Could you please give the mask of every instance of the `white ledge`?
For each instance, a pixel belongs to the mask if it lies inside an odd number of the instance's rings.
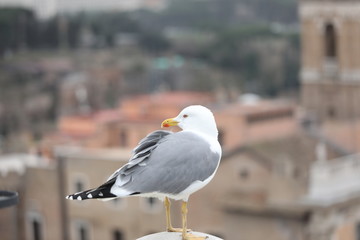
[[[141,237],[136,240],[182,240],[181,233],[177,232],[159,232],[161,233],[156,233]],[[213,236],[209,234],[198,232],[189,232],[192,234],[199,236],[208,237],[205,239],[210,240],[224,240],[220,238]]]

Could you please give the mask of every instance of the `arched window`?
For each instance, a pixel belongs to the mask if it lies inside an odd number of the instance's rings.
[[[118,230],[114,230],[113,233],[113,240],[123,240],[124,238],[123,239],[123,235],[122,231]]]
[[[32,212],[32,211],[28,213],[28,218],[31,240],[43,240],[44,238],[44,225],[43,218],[41,214],[37,212]]]
[[[87,240],[91,239],[90,234],[90,224],[88,224],[88,222],[81,220],[77,220],[74,222],[75,232],[75,240]]]
[[[33,239],[36,240],[41,240],[43,239],[42,234],[42,224],[40,220],[34,218],[31,223]]]
[[[76,179],[75,183],[74,181],[74,186],[75,192],[80,192],[84,190],[85,190],[85,184],[83,180],[84,179]]]
[[[336,31],[335,26],[331,23],[327,23],[325,26],[325,56],[328,58],[336,58],[337,56],[337,46]]]
[[[146,198],[147,203],[149,208],[154,208],[155,207],[157,203],[157,199],[152,197],[148,197],[150,198]]]
[[[153,213],[155,213],[161,211],[162,207],[162,205],[160,201],[156,198],[149,197],[151,198],[142,198],[141,200],[143,208],[146,212]]]
[[[79,226],[78,230],[78,234],[79,240],[88,240],[88,230],[86,226]]]

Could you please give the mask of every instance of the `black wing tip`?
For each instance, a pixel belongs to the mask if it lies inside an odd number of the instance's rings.
[[[65,198],[69,200],[77,200],[74,196],[76,195],[74,194],[70,194],[72,195],[67,195]]]
[[[78,200],[80,201],[90,199],[107,198],[111,198],[118,197],[110,192],[108,189],[96,189],[94,190],[89,190],[73,194],[66,196],[66,199],[73,200]]]
[[[71,194],[67,196],[66,195],[66,199],[71,200],[77,200],[81,201],[84,200],[89,199],[92,197],[88,198],[90,197],[84,197],[83,194],[79,193],[81,194]]]

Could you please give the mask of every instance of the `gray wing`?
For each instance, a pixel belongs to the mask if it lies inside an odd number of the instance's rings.
[[[216,169],[220,158],[220,155],[211,151],[209,143],[200,137],[190,132],[178,132],[180,133],[167,134],[155,143],[153,150],[139,163],[135,165],[131,165],[134,160],[132,160],[128,163],[129,167],[124,167],[119,170],[115,185],[128,191],[139,194],[157,192],[169,194],[175,194],[179,193],[196,181],[203,181],[212,175]]]
[[[168,135],[173,135],[173,133],[168,131],[155,131],[149,135],[139,142],[138,146],[133,150],[133,155],[130,159],[128,163],[111,175],[106,182],[98,187],[93,189],[89,189],[78,193],[72,194],[67,196],[68,199],[75,200],[83,200],[93,198],[113,198],[119,196],[111,192],[111,190],[114,184],[125,184],[132,181],[134,173],[140,172],[143,167],[147,165],[146,163],[154,150],[155,150]]]
[[[121,178],[125,181],[128,175],[134,171],[141,166],[145,166],[148,159],[153,150],[158,146],[162,139],[168,135],[173,134],[173,132],[161,130],[158,130],[151,133],[141,140],[138,144],[133,150],[133,156],[129,159],[128,163],[123,166],[115,172],[110,176],[105,184],[106,184],[110,181],[115,182],[117,177]]]

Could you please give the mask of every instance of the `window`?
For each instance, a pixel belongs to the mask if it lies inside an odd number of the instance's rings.
[[[86,227],[84,226],[80,226],[79,229],[79,240],[88,240],[88,231]]]
[[[118,210],[124,209],[124,208],[126,205],[126,199],[122,198],[115,198],[113,199],[109,201],[108,200],[109,204],[109,205],[112,209],[116,208]]]
[[[86,190],[86,189],[88,186],[87,182],[88,183],[86,175],[85,175],[82,173],[76,173],[73,179],[73,191],[76,192],[80,192]]]
[[[90,230],[89,226],[87,222],[79,220],[81,221],[75,221],[75,240],[89,240],[90,238]]]
[[[124,238],[123,237],[123,233],[119,230],[114,230],[113,233],[113,238],[111,239],[116,240],[123,240]]]
[[[274,111],[270,113],[269,112],[259,113],[254,113],[250,115],[247,117],[247,121],[249,124],[258,123],[262,123],[266,121],[270,121],[280,119],[292,118],[294,114],[293,110],[291,109],[284,109],[282,110]]]
[[[250,174],[248,169],[244,168],[245,169],[241,169],[239,173],[240,178],[243,180],[248,179],[248,178]]]
[[[76,193],[81,192],[87,189],[89,185],[88,179],[85,174],[81,173],[75,173],[75,176],[71,178],[74,179],[71,181],[72,187],[72,191],[70,192],[74,192]],[[76,201],[72,204],[76,204],[80,206],[85,207],[85,206],[90,203],[86,201]]]
[[[151,198],[146,198],[147,203],[150,208],[153,208],[156,204],[157,199],[150,197]]]
[[[143,207],[143,209],[147,212],[153,212],[151,213],[159,212],[162,208],[162,203],[156,198],[142,198],[141,200]]]
[[[336,116],[336,111],[334,107],[333,106],[329,106],[327,110],[327,113],[328,117],[333,118],[337,117]]]
[[[32,240],[43,240],[44,238],[44,226],[43,221],[41,215],[37,212],[30,212],[28,216],[29,224],[30,235]]]
[[[85,190],[84,184],[83,181],[82,181],[78,179],[75,183],[75,186],[76,192],[80,192],[84,190]]]
[[[329,23],[325,25],[325,56],[328,58],[336,58],[337,56],[337,48],[336,35],[336,31],[334,25],[331,23]]]
[[[32,235],[34,240],[41,240],[43,239],[42,234],[42,224],[40,220],[38,219],[33,219],[31,223],[32,231]]]

